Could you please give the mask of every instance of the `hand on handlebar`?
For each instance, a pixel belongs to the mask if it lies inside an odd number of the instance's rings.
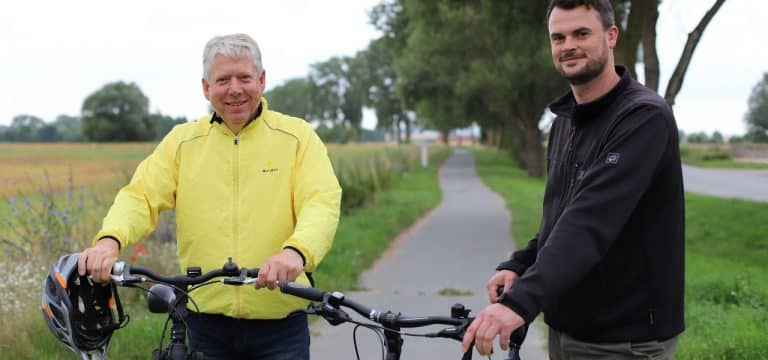
[[[283,283],[289,281],[294,281],[304,269],[303,260],[299,254],[290,249],[283,249],[281,252],[270,257],[262,264],[255,285],[256,289],[267,287],[271,290],[275,289],[279,283]]]
[[[497,302],[500,295],[508,291],[512,286],[518,279],[518,275],[514,272],[509,270],[502,270],[495,273],[488,281],[486,285],[487,292],[489,300],[492,304]],[[499,288],[503,287],[503,291],[499,292]]]
[[[497,303],[488,306],[477,315],[474,320],[467,329],[462,342],[462,352],[469,350],[473,341],[475,342],[475,346],[481,355],[490,355],[492,352],[493,342],[497,335],[500,335],[500,345],[501,349],[506,351],[509,347],[511,334],[517,329],[525,324],[523,318],[506,306]]]
[[[82,276],[89,274],[95,283],[109,283],[112,267],[119,257],[119,248],[115,240],[107,238],[99,240],[93,247],[84,250],[80,255],[78,261],[78,273]]]

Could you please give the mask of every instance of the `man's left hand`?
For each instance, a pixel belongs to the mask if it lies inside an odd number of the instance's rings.
[[[271,290],[275,289],[280,282],[294,281],[303,270],[304,266],[302,257],[296,251],[289,249],[283,249],[281,252],[270,257],[264,262],[260,268],[257,280],[255,284],[256,289],[267,287]]]
[[[473,339],[475,342],[475,346],[480,354],[484,356],[492,353],[493,342],[496,337],[500,335],[500,346],[502,350],[508,350],[511,333],[524,324],[523,318],[506,306],[497,303],[490,305],[480,312],[468,328],[463,339],[462,346],[462,352],[469,350]]]

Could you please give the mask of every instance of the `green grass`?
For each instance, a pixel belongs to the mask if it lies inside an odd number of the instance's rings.
[[[699,167],[710,168],[754,169],[768,169],[768,163],[749,162],[737,161],[733,159],[730,148],[724,145],[720,146],[714,145],[700,145],[696,146],[692,145],[684,145],[680,147],[681,158],[683,163]]]
[[[433,154],[429,168],[415,167],[408,171],[389,189],[376,194],[374,201],[365,206],[351,211],[342,217],[332,248],[315,273],[318,287],[330,290],[347,290],[356,288],[358,275],[372,264],[390,244],[393,238],[438,204],[442,197],[437,177],[437,169],[451,152],[448,148],[441,148]],[[146,359],[158,344],[166,316],[148,313],[138,292],[130,289],[121,289],[120,293],[131,317],[130,323],[124,328],[116,331],[110,343],[108,358],[117,359]],[[14,331],[13,340],[0,342],[0,359],[75,359],[74,354],[52,337],[42,320],[42,316],[36,308],[26,310],[26,314],[15,314],[27,320],[2,319],[15,323],[27,323],[28,327]]]
[[[676,359],[768,359],[768,256],[768,204],[703,196],[686,193],[686,330],[681,336]],[[512,231],[518,245],[522,247],[537,230],[545,181],[528,178],[506,155],[482,149],[474,149],[478,174],[487,185],[505,198],[512,215]]]
[[[526,172],[518,168],[515,161],[504,153],[495,152],[476,148],[472,150],[475,156],[476,166],[478,174],[485,184],[503,197],[507,203],[507,207],[512,214],[512,234],[518,248],[523,247],[538,231],[541,214],[541,205],[543,200],[544,180],[528,177]]]
[[[768,231],[768,204],[703,196],[687,193],[686,198],[686,244],[687,248],[686,297],[686,314],[687,330],[681,337],[678,354],[678,359],[768,359],[768,267],[768,239],[765,235]]]

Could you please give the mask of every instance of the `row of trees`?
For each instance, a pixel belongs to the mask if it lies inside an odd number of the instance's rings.
[[[71,142],[86,141],[109,142],[158,140],[168,132],[174,125],[186,122],[186,118],[177,118],[149,112],[149,100],[135,83],[116,82],[107,84],[87,97],[83,102],[81,117],[60,115],[51,123],[47,123],[37,116],[23,114],[14,117],[9,127],[0,130],[0,141],[25,142],[45,142],[66,141]]]
[[[312,65],[307,76],[289,80],[265,93],[273,108],[315,123],[319,132],[328,141],[358,141],[367,134],[361,129],[364,108],[374,109],[377,120],[377,129],[391,133],[400,142],[408,142],[414,126],[437,129],[446,139],[452,130],[478,123],[485,143],[509,151],[532,176],[544,176],[542,119],[548,103],[568,88],[552,67],[546,32],[546,1],[525,2],[440,0],[427,2],[415,0],[384,0],[370,12],[371,22],[383,35],[353,56],[335,57]],[[118,82],[104,86],[86,99],[82,107],[82,118],[64,118],[49,126],[29,115],[21,115],[1,135],[7,140],[73,140],[75,135],[91,141],[118,141],[151,140],[163,136],[172,125],[187,120],[148,113],[148,100],[135,84]],[[642,66],[646,86],[657,91],[660,83],[655,31],[660,0],[613,0],[621,35],[616,52],[617,63],[624,63],[635,74],[635,66]],[[707,26],[726,0],[715,1],[690,34],[663,95],[673,105],[695,49]],[[753,91],[746,120],[750,126],[746,140],[768,141],[768,80],[764,79]],[[64,132],[64,124],[81,123],[81,132]]]
[[[548,102],[568,89],[553,68],[546,31],[547,1],[507,1],[479,0],[470,2],[451,0],[428,1],[408,0],[384,0],[370,13],[371,23],[384,34],[352,57],[333,58],[313,65],[307,77],[290,80],[266,94],[277,109],[332,126],[343,128],[351,140],[359,133],[363,106],[373,108],[377,116],[377,128],[395,133],[398,141],[408,141],[411,127],[416,126],[437,129],[446,138],[451,131],[475,123],[480,126],[483,142],[509,151],[532,176],[544,176],[542,119]],[[635,64],[644,68],[646,85],[657,91],[660,82],[655,30],[658,14],[659,0],[613,0],[622,37],[616,52],[617,62],[624,64],[635,74]],[[716,0],[690,35],[664,95],[671,105],[681,88],[688,65],[705,29],[725,0]]]

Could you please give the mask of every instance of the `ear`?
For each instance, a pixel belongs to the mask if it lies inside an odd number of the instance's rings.
[[[202,78],[201,80],[204,94],[205,98],[210,101],[210,97],[209,92],[210,85],[205,78]]]
[[[260,74],[258,79],[259,83],[260,91],[263,93],[265,89],[265,75],[266,71],[264,70],[262,70],[261,74]]]
[[[613,25],[607,30],[606,34],[606,38],[608,42],[608,44],[611,49],[615,49],[618,40],[619,34],[619,30],[617,26]]]

